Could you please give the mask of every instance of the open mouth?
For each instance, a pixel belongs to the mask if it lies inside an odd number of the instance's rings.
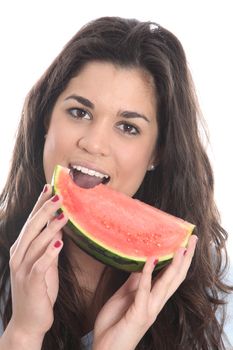
[[[102,183],[103,184],[107,184],[110,180],[110,176],[91,169],[85,168],[87,167],[73,165],[69,165],[70,171],[70,175],[75,183],[80,187],[85,188],[92,188]]]

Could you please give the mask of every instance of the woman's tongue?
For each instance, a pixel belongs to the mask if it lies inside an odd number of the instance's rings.
[[[83,188],[91,188],[96,186],[102,183],[102,179],[98,177],[89,175],[87,174],[83,174],[83,173],[79,171],[75,171],[73,175],[73,181],[79,186]]]

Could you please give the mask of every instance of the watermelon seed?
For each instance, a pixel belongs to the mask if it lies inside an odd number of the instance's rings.
[[[105,227],[105,228],[110,229],[110,227],[108,223],[106,223],[108,222],[104,220],[103,223]]]

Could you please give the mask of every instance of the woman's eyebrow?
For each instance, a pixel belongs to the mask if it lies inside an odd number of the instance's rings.
[[[134,118],[139,118],[143,119],[149,123],[150,123],[150,120],[143,114],[139,113],[135,111],[129,111],[125,110],[125,111],[118,112],[119,116],[123,117],[127,119]],[[71,95],[64,99],[66,100],[73,99],[78,102],[89,108],[94,109],[95,107],[94,103],[87,99],[87,98],[77,95]]]
[[[94,109],[95,106],[94,105],[91,101],[81,96],[77,95],[72,95],[68,96],[66,99],[65,97],[65,101],[71,99],[73,99],[80,103],[89,108]]]
[[[143,114],[133,111],[129,111],[125,110],[127,111],[123,111],[120,113],[120,117],[121,116],[125,118],[139,118],[143,119],[149,123],[150,123],[150,120]]]

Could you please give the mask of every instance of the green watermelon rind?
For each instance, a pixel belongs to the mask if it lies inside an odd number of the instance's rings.
[[[103,244],[104,243],[98,240],[85,230],[77,223],[73,220],[69,214],[69,212],[65,206],[61,206],[59,212],[63,212],[67,214],[69,219],[66,226],[72,230],[69,234],[70,238],[83,250],[88,254],[93,257],[94,257],[99,261],[108,265],[128,272],[132,272],[141,271],[145,264],[147,257],[140,257],[125,255],[121,252]],[[156,257],[158,260],[155,270],[160,269],[170,263],[174,255],[174,252],[167,255]],[[57,166],[52,180],[53,192],[55,194],[61,194],[59,189],[56,186],[56,179],[59,174],[59,170],[63,167]],[[194,224],[187,233],[187,235],[185,239],[180,246],[182,247],[186,247],[190,236],[195,226]]]

